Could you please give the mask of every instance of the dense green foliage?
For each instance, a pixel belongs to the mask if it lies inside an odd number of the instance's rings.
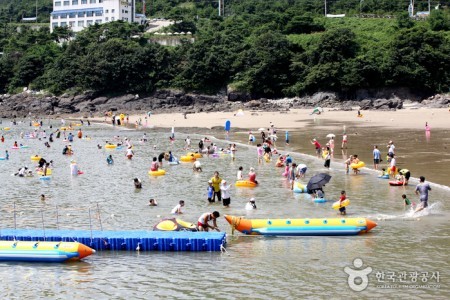
[[[148,93],[158,88],[176,87],[191,91],[215,93],[229,86],[235,90],[249,93],[254,97],[276,97],[302,95],[322,91],[335,91],[350,97],[359,89],[391,87],[407,87],[421,93],[449,92],[450,86],[450,31],[449,14],[447,10],[434,10],[426,22],[411,20],[404,11],[405,1],[366,0],[362,3],[358,0],[338,0],[329,2],[329,13],[361,13],[395,14],[397,19],[348,17],[341,19],[323,18],[323,1],[299,0],[257,1],[225,1],[225,17],[217,17],[217,3],[208,1],[155,0],[147,3],[147,12],[156,17],[169,17],[179,20],[170,30],[177,31],[190,31],[195,33],[195,43],[184,40],[176,47],[165,47],[138,37],[144,28],[132,24],[116,22],[92,26],[77,35],[75,39],[68,42],[73,35],[67,28],[59,28],[50,34],[48,27],[37,30],[9,25],[8,19],[0,14],[0,78],[0,92],[15,92],[26,86],[35,89],[44,89],[56,94],[71,90],[75,91],[92,90],[101,93]],[[5,8],[5,1],[0,0],[0,9]]]

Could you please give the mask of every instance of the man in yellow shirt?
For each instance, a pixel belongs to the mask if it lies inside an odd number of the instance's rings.
[[[221,194],[220,185],[222,181],[222,178],[219,177],[219,172],[215,170],[214,175],[211,179],[212,184],[214,191],[212,198],[212,202],[216,201],[215,200],[216,195],[219,202],[220,200],[221,202]]]

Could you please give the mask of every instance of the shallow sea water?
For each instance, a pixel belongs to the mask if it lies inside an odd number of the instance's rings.
[[[445,299],[450,296],[449,281],[449,203],[450,188],[435,184],[430,194],[430,210],[414,216],[404,210],[401,194],[405,193],[417,203],[417,197],[413,194],[416,178],[406,187],[389,187],[386,180],[378,179],[376,173],[366,169],[359,176],[345,174],[342,162],[333,161],[331,170],[325,171],[322,162],[308,155],[294,153],[289,149],[294,161],[308,164],[307,179],[318,172],[329,172],[333,177],[325,189],[327,198],[335,200],[343,188],[352,202],[348,209],[348,217],[367,217],[379,223],[369,234],[347,237],[250,237],[236,233],[232,236],[230,227],[222,217],[219,221],[219,227],[228,232],[228,244],[225,253],[209,253],[105,252],[97,253],[78,263],[52,264],[0,263],[1,286],[5,298],[129,298],[135,299],[166,298],[188,299],[209,298],[231,299],[316,298],[430,298]],[[282,169],[274,167],[274,163],[258,165],[256,161],[256,149],[245,144],[238,144],[237,160],[233,162],[228,155],[201,159],[204,173],[193,174],[190,163],[173,166],[163,165],[168,175],[150,178],[147,174],[152,157],[166,150],[172,150],[178,157],[186,153],[181,149],[186,135],[177,131],[175,145],[168,144],[169,129],[146,129],[150,141],[142,145],[138,141],[144,132],[98,125],[82,127],[83,132],[91,136],[93,140],[74,140],[73,145],[75,153],[71,158],[60,154],[65,143],[56,139],[49,150],[43,146],[44,141],[18,139],[19,132],[33,130],[25,123],[3,133],[7,141],[0,146],[0,157],[7,148],[11,156],[10,161],[0,161],[0,202],[1,228],[56,228],[99,229],[110,230],[151,228],[161,218],[170,216],[170,210],[182,199],[186,201],[182,220],[194,222],[202,212],[217,210],[221,213],[256,218],[339,217],[329,203],[315,205],[306,194],[293,194],[287,187],[286,180],[281,177]],[[255,166],[261,186],[253,189],[231,188],[231,208],[223,208],[219,203],[209,204],[206,199],[207,181],[217,169],[226,180],[234,182],[238,166],[243,166],[246,174],[251,166]],[[34,166],[29,157],[38,154],[55,161],[54,174],[48,183],[35,178],[20,178],[11,176],[21,165]],[[363,268],[371,267],[368,287],[362,292],[352,291],[347,282],[348,276],[344,271],[345,267],[357,268],[352,265],[355,258],[363,259]],[[127,136],[134,142],[136,156],[130,161],[125,159],[125,150],[98,150],[96,144],[102,145],[116,135]],[[399,278],[403,272],[428,272],[427,282],[413,282],[409,274],[402,284]],[[72,178],[69,165],[73,158],[85,174]],[[244,210],[245,203],[252,197],[256,198],[258,210],[249,212]],[[143,190],[135,191],[132,180],[135,176],[143,179]],[[10,150],[14,139],[31,147],[28,149]],[[105,161],[108,154],[113,154],[116,163],[109,167]],[[146,206],[150,197],[156,197],[159,205],[155,207]],[[195,146],[201,135],[189,134]],[[222,148],[228,141],[212,139]],[[45,194],[48,199],[44,204],[39,199],[39,194]],[[432,272],[440,274],[439,282],[431,278]],[[233,132],[230,138],[239,140],[243,137]]]

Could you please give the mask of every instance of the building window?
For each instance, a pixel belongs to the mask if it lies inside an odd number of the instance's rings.
[[[103,3],[103,0],[99,0],[98,4],[99,3]]]
[[[58,27],[58,22],[52,22],[52,28]]]
[[[93,20],[88,20],[87,22],[87,26],[89,26],[93,24]]]
[[[84,15],[84,12],[79,12],[77,13],[78,17],[84,17],[85,13]]]
[[[78,27],[84,27],[84,21],[78,21]]]
[[[81,4],[87,4],[87,0],[81,0]]]
[[[78,5],[78,0],[72,0],[72,5]]]
[[[63,19],[67,18],[67,14],[62,14],[61,13],[60,18]]]
[[[52,19],[58,19],[58,16],[56,15],[52,15]]]
[[[115,21],[115,17],[111,17],[111,21]]]
[[[56,1],[58,2],[55,2],[55,7],[60,7],[61,6],[61,2],[60,1]]]
[[[70,5],[70,1],[64,1],[63,4],[65,6],[69,6]]]
[[[92,17],[93,15],[93,11],[87,11],[86,14],[87,17]]]
[[[105,21],[108,22],[109,20],[109,18],[107,17],[105,17]]]
[[[96,20],[95,21],[96,24],[101,24],[102,22],[102,20],[100,19],[98,19]]]
[[[75,18],[76,17],[76,13],[74,11],[73,13],[69,13],[69,18]]]
[[[60,26],[62,27],[66,27],[67,26],[67,22],[61,22]]]
[[[69,27],[73,28],[74,26],[75,28],[75,21],[70,21],[69,23]]]
[[[95,16],[102,16],[103,14],[103,12],[101,11],[96,11],[95,14]]]
[[[107,9],[106,8],[105,13],[108,13],[110,11]]]
[[[90,0],[91,5],[92,4],[95,4],[96,2],[96,0]]]
[[[113,9],[112,8],[111,13],[115,13],[115,9]]]
[[[122,13],[124,13],[124,10],[122,8]]]

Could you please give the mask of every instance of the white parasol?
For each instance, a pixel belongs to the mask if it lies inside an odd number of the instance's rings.
[[[259,128],[258,131],[265,131],[267,129],[263,128]]]
[[[235,116],[240,117],[245,115],[242,109],[240,109],[236,112]]]
[[[336,135],[331,133],[326,136],[328,138],[334,138],[335,136]]]

